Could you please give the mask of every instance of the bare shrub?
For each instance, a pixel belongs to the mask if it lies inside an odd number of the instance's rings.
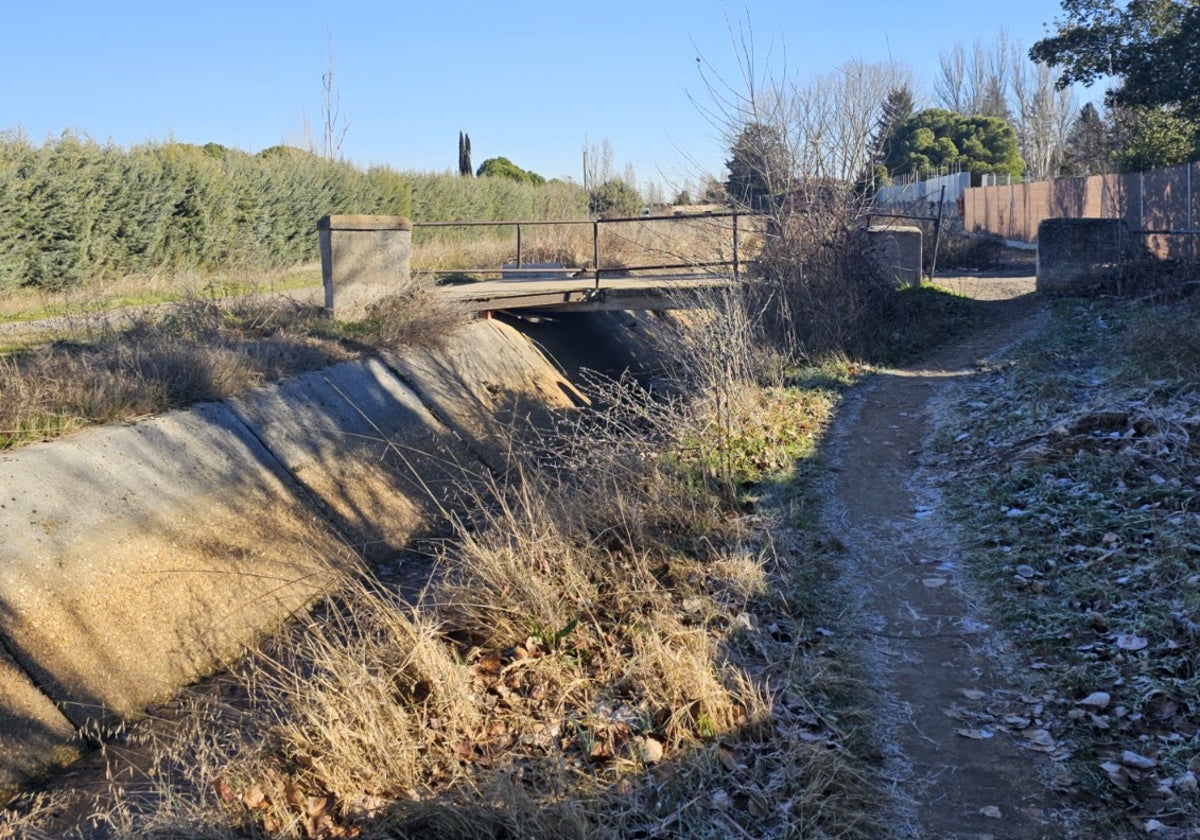
[[[374,334],[378,342],[389,347],[409,346],[422,347],[441,347],[453,333],[468,323],[473,314],[459,303],[434,294],[413,282],[406,288],[374,303],[368,309],[365,320],[367,330]]]
[[[731,200],[765,215],[765,237],[754,284],[752,310],[762,313],[765,334],[787,352],[813,356],[829,350],[849,349],[864,330],[870,330],[878,302],[894,291],[890,279],[865,264],[855,246],[857,231],[864,226],[870,198],[862,183],[870,168],[870,140],[888,92],[908,81],[896,64],[869,64],[852,60],[831,73],[800,80],[758,58],[752,36],[742,32],[735,41],[740,77],[735,83],[708,75],[706,63],[701,65],[710,102],[699,105],[727,141],[731,150],[729,191]]]

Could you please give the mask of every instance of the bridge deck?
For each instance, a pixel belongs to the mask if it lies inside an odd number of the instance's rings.
[[[598,289],[594,277],[529,279],[517,280],[490,280],[434,287],[438,295],[462,302],[472,309],[479,311],[537,308],[553,311],[590,311],[644,309],[674,309],[695,306],[696,291],[732,285],[733,277],[708,274],[662,275],[602,278]]]

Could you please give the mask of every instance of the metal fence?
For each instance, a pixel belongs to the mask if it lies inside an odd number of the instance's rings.
[[[964,190],[970,187],[971,177],[970,172],[960,172],[927,179],[880,187],[875,198],[876,203],[881,205],[902,204],[940,200],[952,202],[957,202]]]

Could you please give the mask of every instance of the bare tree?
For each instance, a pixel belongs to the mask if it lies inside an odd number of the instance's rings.
[[[1074,94],[1069,88],[1060,90],[1055,86],[1061,74],[1044,65],[1033,65],[1019,41],[1011,41],[1006,31],[1001,29],[992,43],[974,42],[970,52],[960,43],[940,54],[941,75],[935,80],[935,100],[939,106],[961,113],[1000,117],[1012,123],[1017,131],[1021,152],[1026,164],[1028,178],[1041,179],[1056,176],[1061,169],[1066,142],[1077,107]]]
[[[340,92],[334,81],[334,58],[332,36],[327,34],[327,68],[322,77],[323,94],[322,105],[323,127],[323,155],[327,160],[334,161],[341,157],[343,144],[349,129],[349,122],[341,115]]]
[[[1028,179],[1042,180],[1058,176],[1063,167],[1067,143],[1078,107],[1074,91],[1068,87],[1060,89],[1057,84],[1062,72],[1043,64],[1034,64],[1024,59],[1024,50],[1018,55],[1019,46],[1014,48],[1014,68],[1012,90],[1016,105],[1014,119]]]
[[[1001,29],[993,43],[987,46],[979,39],[975,40],[969,52],[960,42],[939,53],[940,74],[934,81],[935,104],[945,109],[968,115],[996,116],[1008,119],[1007,99],[1012,69],[1007,31]]]
[[[800,351],[848,345],[888,297],[875,273],[862,270],[855,243],[869,208],[870,196],[860,187],[863,173],[869,171],[871,140],[889,91],[910,83],[909,75],[895,63],[848,62],[830,73],[805,78],[791,77],[785,65],[758,54],[749,28],[732,32],[739,77],[732,81],[721,78],[702,57],[698,62],[707,97],[693,101],[721,135],[731,152],[730,173],[740,178],[734,188],[747,183],[755,187],[731,198],[766,215],[763,253],[759,261],[762,276],[751,288],[755,306],[766,330],[785,350]]]
[[[614,174],[613,163],[614,154],[612,144],[606,136],[599,144],[591,143],[585,134],[583,146],[584,174],[584,187],[588,190],[594,190],[612,179]]]
[[[631,162],[626,162],[621,176],[623,181],[628,185],[636,189],[637,187],[637,178],[635,168]]]
[[[935,103],[942,108],[961,113],[967,113],[971,106],[971,94],[967,88],[967,63],[965,50],[961,44],[955,43],[951,50],[944,50],[939,53],[940,75],[934,80],[934,91]]]

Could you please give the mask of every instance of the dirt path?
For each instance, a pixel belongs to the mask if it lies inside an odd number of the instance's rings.
[[[1045,311],[1030,295],[1032,280],[970,278],[948,286],[993,302],[989,326],[918,366],[881,372],[873,383],[851,399],[835,433],[834,525],[846,543],[850,560],[846,586],[853,600],[850,620],[858,629],[880,703],[879,734],[886,746],[886,774],[894,795],[891,823],[901,838],[1030,838],[1071,836],[1055,809],[1054,795],[1043,780],[1053,774],[1052,743],[1038,727],[1040,697],[1029,695],[1015,681],[1000,640],[972,602],[958,562],[957,536],[945,523],[931,479],[937,460],[927,443],[933,412],[951,384],[976,372],[976,362],[1045,326]]]

